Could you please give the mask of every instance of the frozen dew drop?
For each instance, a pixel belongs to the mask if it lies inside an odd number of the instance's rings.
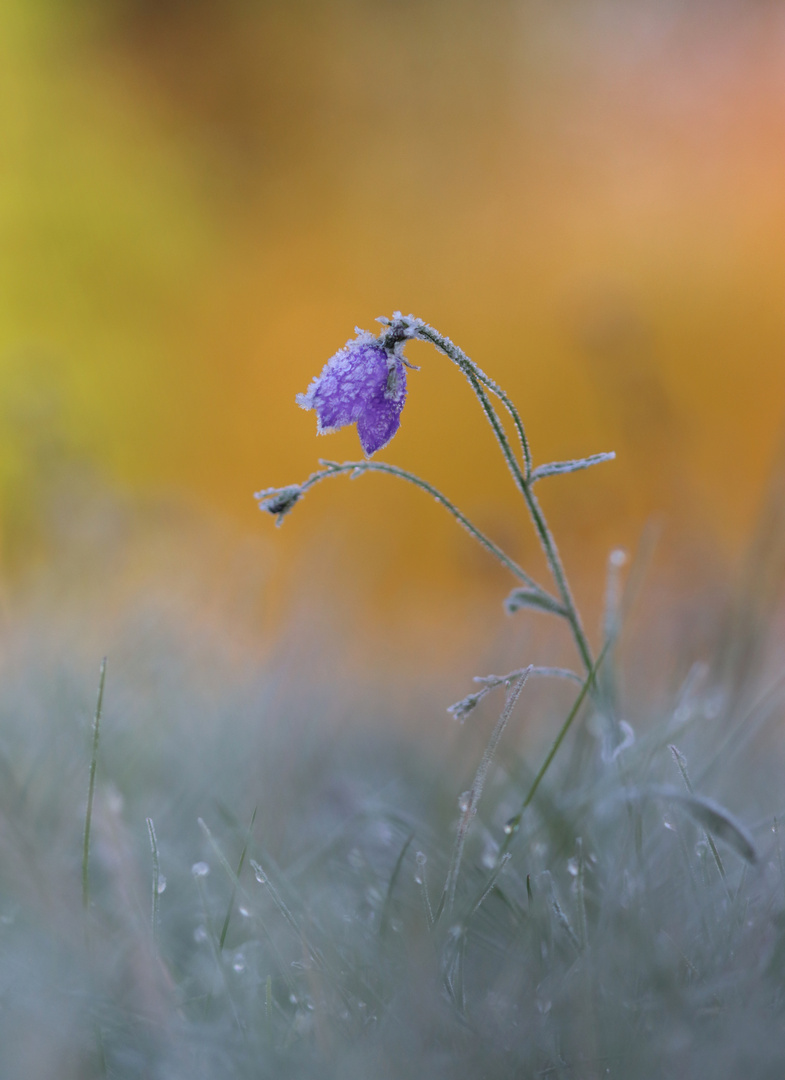
[[[261,866],[253,860],[251,860],[251,864],[256,881],[261,884],[266,884],[267,878]]]
[[[379,842],[385,846],[392,844],[394,837],[394,831],[388,822],[381,822],[377,823],[375,831]]]
[[[570,875],[574,877],[577,876],[579,868],[578,861],[576,857],[571,857],[567,862],[567,869]]]
[[[240,973],[244,971],[246,967],[246,960],[241,951],[235,954],[232,966],[234,971]]]
[[[118,815],[122,812],[123,806],[123,797],[121,793],[112,787],[108,794],[107,801],[109,810],[114,814]]]
[[[484,868],[489,869],[493,869],[496,865],[498,853],[498,846],[492,840],[488,840],[483,849],[480,861]]]
[[[203,878],[210,874],[210,868],[208,864],[202,861],[192,864],[191,871],[192,875],[196,878]]]
[[[518,831],[520,823],[517,817],[510,818],[506,823],[503,830],[505,835],[509,836]]]
[[[458,800],[458,807],[460,812],[464,814],[471,808],[471,791],[465,791],[460,796]]]
[[[626,551],[620,548],[617,548],[612,551],[610,555],[610,561],[613,566],[617,568],[623,567],[628,562],[628,555]]]
[[[165,876],[159,875],[157,882],[157,893],[160,895],[164,893],[166,889],[167,885],[167,880]]]
[[[422,885],[424,880],[424,869],[427,862],[427,857],[423,851],[417,851],[415,855],[416,867],[414,879],[417,885]]]
[[[250,918],[250,911],[246,908],[241,905],[238,909],[240,915],[244,918]]]
[[[289,1001],[292,1005],[296,1005],[297,1003],[297,998],[295,994],[294,993],[290,993],[289,997]]]
[[[208,940],[208,936],[206,928],[200,925],[195,929],[193,937],[195,942],[198,944],[202,944]]]
[[[391,930],[395,933],[402,933],[403,929],[403,922],[399,919],[391,919],[390,924]]]

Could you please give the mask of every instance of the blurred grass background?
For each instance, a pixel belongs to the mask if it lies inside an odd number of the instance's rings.
[[[250,497],[255,489],[305,478],[318,457],[360,456],[354,430],[316,442],[313,416],[296,409],[294,397],[358,325],[397,308],[423,316],[465,348],[520,403],[538,462],[615,448],[619,461],[589,474],[552,481],[545,503],[584,605],[595,611],[605,553],[614,543],[634,548],[650,515],[660,516],[662,572],[692,589],[725,581],[750,532],[783,416],[784,159],[781,56],[785,18],[777,2],[654,3],[650,0],[586,0],[556,4],[503,0],[295,0],[287,4],[254,0],[7,0],[0,8],[0,482],[5,590],[35,567],[61,565],[64,548],[88,551],[61,571],[79,590],[96,572],[95,552],[126,546],[104,575],[115,580],[148,559],[188,575],[191,512],[250,539],[249,599],[264,626],[277,626],[294,601],[321,604],[339,637],[343,618],[364,659],[455,656],[500,622],[498,600],[508,584],[437,507],[377,477],[314,492],[275,536]],[[431,479],[529,566],[539,566],[535,540],[511,507],[511,484],[471,395],[441,359],[418,345],[402,430],[384,456]],[[127,508],[136,501],[158,507],[154,543],[136,546]]]
[[[6,0],[0,6],[0,843],[0,1054],[4,1076],[336,1076],[554,1073],[781,1077],[783,1070],[782,656],[785,495],[783,441],[783,9],[772,0],[680,4],[666,0],[398,0]],[[359,456],[353,430],[321,440],[293,400],[353,329],[397,308],[422,316],[456,341],[520,403],[538,462],[616,449],[615,464],[549,481],[541,494],[594,641],[608,549],[643,547],[646,586],[603,673],[605,705],[637,735],[611,755],[600,711],[577,723],[524,822],[501,894],[474,903],[574,696],[568,683],[533,684],[502,745],[462,862],[460,935],[426,947],[428,909],[416,887],[417,850],[427,853],[434,897],[449,865],[458,793],[472,783],[497,702],[460,727],[444,709],[472,689],[471,674],[573,660],[554,620],[536,613],[505,620],[499,603],[511,584],[429,499],[379,476],[319,487],[277,532],[252,501],[255,489],[304,479],[320,457]],[[432,480],[533,573],[544,567],[476,403],[447,363],[419,344],[401,431],[383,456]],[[339,974],[314,995],[313,970],[249,860],[236,900],[199,818],[234,865],[258,807],[247,855],[271,866],[302,924]],[[761,859],[749,868],[732,848],[713,865],[702,829],[733,836],[683,812],[682,759],[700,796],[714,798],[752,834]],[[90,725],[99,657],[110,655],[88,873],[88,919],[80,896]],[[467,955],[468,1018],[445,1012],[444,975],[458,972]],[[166,888],[151,905],[147,817],[155,821]],[[209,940],[230,910],[225,954]]]

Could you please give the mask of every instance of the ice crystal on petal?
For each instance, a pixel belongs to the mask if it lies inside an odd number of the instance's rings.
[[[328,361],[320,375],[313,380],[306,393],[297,395],[296,401],[302,408],[317,410],[317,434],[330,433],[350,424],[356,424],[363,450],[368,457],[386,445],[398,430],[407,389],[404,361],[396,352],[384,347],[377,338],[366,332],[358,331],[358,335]]]

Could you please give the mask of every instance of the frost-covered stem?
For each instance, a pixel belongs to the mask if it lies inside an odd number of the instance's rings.
[[[451,340],[438,333],[433,327],[424,324],[417,330],[417,336],[431,343],[448,357],[463,371],[474,391],[493,430],[512,475],[525,501],[558,591],[579,652],[587,671],[591,671],[593,659],[553,536],[531,486],[531,457],[522,424],[503,393]],[[485,387],[497,394],[510,411],[521,439],[524,456],[523,470],[513,451],[500,420],[489,400]]]
[[[98,694],[92,729],[92,748],[89,775],[87,802],[83,840],[82,871],[82,898],[84,910],[88,910],[90,901],[89,872],[89,853],[91,830],[91,823],[94,797],[100,725],[106,673],[107,658],[103,657],[100,668]]]
[[[473,781],[472,786],[467,795],[465,804],[462,808],[453,855],[444,888],[443,896],[436,919],[445,909],[449,917],[453,908],[458,876],[466,837],[470,825],[476,813],[478,804],[484,787],[488,771],[500,740],[523,688],[533,669],[531,665],[520,673],[510,689],[502,712],[494,728]]]
[[[498,854],[498,859],[502,858],[510,846],[519,827],[524,813],[533,800],[538,789],[576,717],[588,693],[596,684],[597,673],[609,650],[610,642],[607,640],[597,659],[593,664],[570,710],[533,781],[518,813],[507,823],[505,839]]]
[[[524,479],[528,480],[532,471],[532,459],[529,444],[522,421],[515,405],[502,389],[474,362],[448,338],[440,334],[432,327],[424,323],[418,327],[417,336],[431,343],[461,368],[473,384],[474,377],[501,400],[507,409],[512,419],[518,435],[524,460]],[[517,468],[517,464],[503,429],[497,419],[495,424],[486,410],[486,414],[496,433],[511,468],[513,468],[509,453]]]
[[[160,868],[157,840],[153,819],[147,816],[146,820],[153,864],[152,887],[152,906],[151,915],[152,935],[154,942],[157,937],[158,927]]]
[[[528,508],[562,601],[574,638],[587,672],[591,670],[593,663],[592,653],[583,629],[580,619],[553,536],[548,526],[537,499],[528,483],[523,485],[522,492]]]
[[[361,461],[337,463],[331,461],[321,460],[325,468],[310,475],[300,486],[301,493],[329,477],[346,474],[357,475],[364,472],[381,472],[403,479],[431,495],[434,499],[448,510],[456,519],[486,550],[497,558],[501,564],[520,580],[546,598],[551,595],[544,589],[498,546],[484,534],[445,496],[429,483],[416,475],[396,466],[380,462]]]

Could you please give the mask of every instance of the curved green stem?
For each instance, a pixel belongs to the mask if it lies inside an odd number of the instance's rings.
[[[424,340],[428,341],[447,355],[469,376],[469,368],[479,381],[502,401],[511,417],[520,441],[524,462],[524,474],[527,481],[532,471],[532,458],[527,436],[522,421],[515,405],[502,389],[472,361],[448,338],[440,334],[432,327],[423,323],[418,330],[417,336]]]
[[[563,603],[580,654],[587,671],[592,670],[593,658],[561,561],[556,545],[536,497],[528,484],[525,484],[522,492]]]
[[[520,825],[523,815],[533,800],[538,789],[576,717],[589,691],[596,686],[597,674],[609,650],[611,643],[610,639],[604,645],[597,659],[590,668],[582,687],[555,738],[522,803],[520,810],[505,826],[505,837],[497,856],[497,861],[503,857],[511,845]]]
[[[97,701],[93,722],[92,733],[92,749],[89,773],[88,791],[83,842],[82,871],[82,898],[84,910],[88,910],[90,902],[89,873],[89,854],[91,830],[91,824],[95,787],[95,782],[99,741],[99,734],[106,674],[107,658],[103,657],[100,667]]]
[[[312,474],[299,486],[302,492],[329,477],[348,473],[356,476],[364,472],[381,472],[403,479],[431,495],[434,499],[448,510],[456,519],[486,550],[497,558],[501,564],[520,580],[543,596],[551,596],[545,590],[497,545],[477,528],[450,500],[429,483],[416,475],[396,466],[380,462],[361,461],[337,463],[326,460],[319,461],[326,468]]]
[[[553,578],[558,590],[577,647],[587,671],[592,670],[593,658],[564,570],[556,545],[538,501],[531,488],[531,457],[522,424],[508,398],[481,370],[473,361],[449,339],[440,334],[432,327],[422,324],[417,331],[418,337],[431,343],[457,365],[467,377],[493,430],[514,480],[525,501]],[[524,469],[513,452],[501,422],[488,397],[486,387],[500,398],[511,413],[524,449]]]
[[[502,401],[511,417],[519,438],[524,459],[525,473],[525,480],[529,481],[532,471],[532,458],[527,436],[520,416],[514,404],[499,386],[479,369],[475,372],[479,380]]]

